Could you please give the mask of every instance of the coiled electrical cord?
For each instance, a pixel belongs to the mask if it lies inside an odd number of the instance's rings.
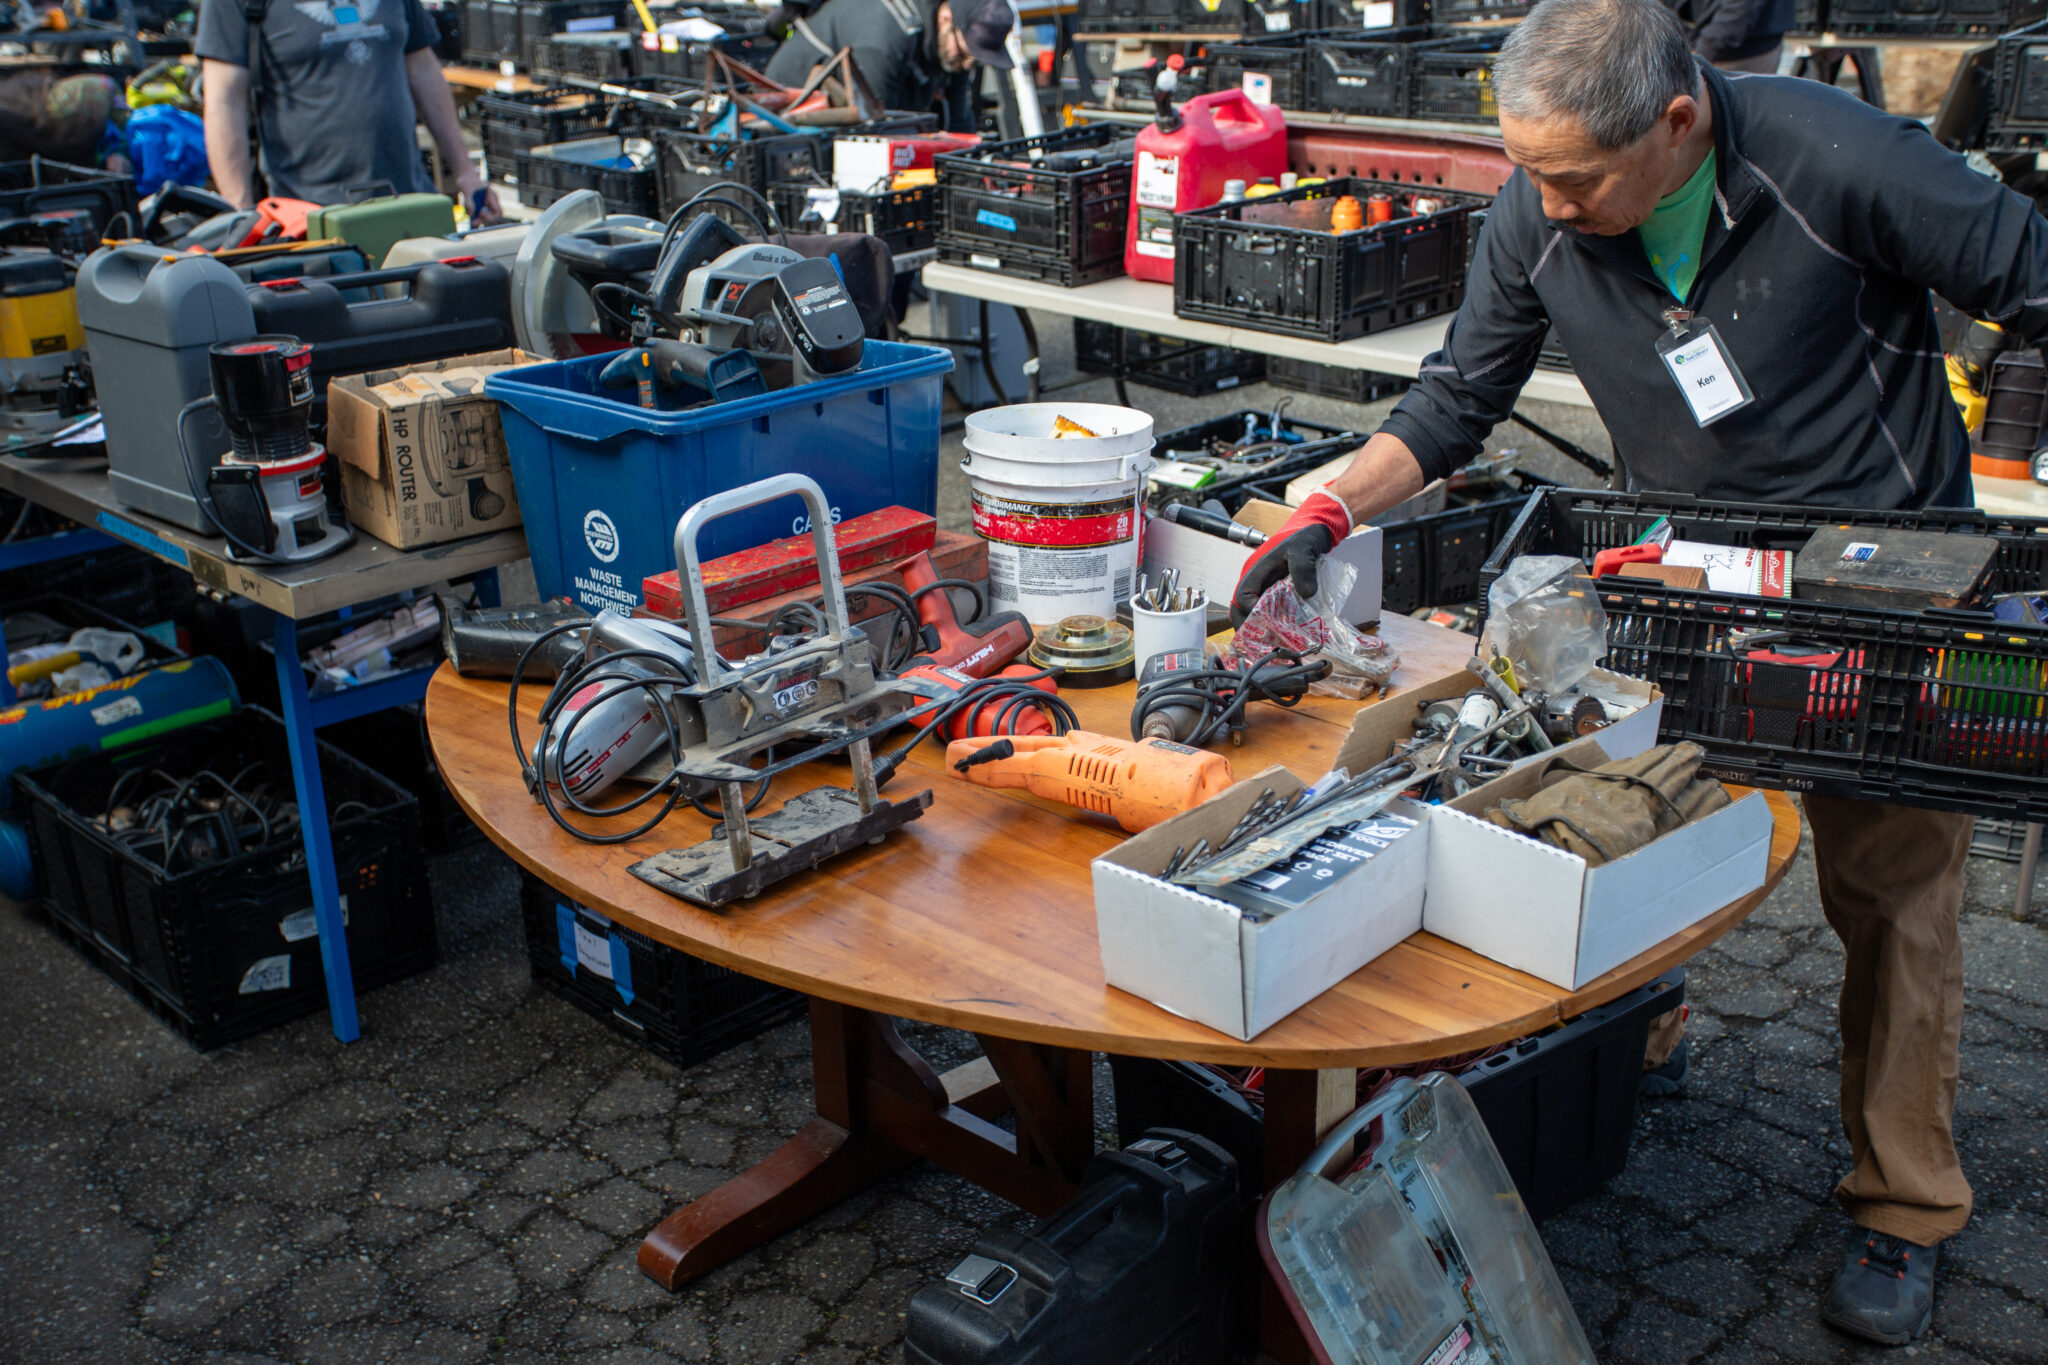
[[[1054,677],[1057,670],[1045,670],[1027,675],[999,676],[975,680],[954,696],[925,703],[898,718],[923,726],[909,741],[873,761],[877,786],[885,784],[919,744],[934,734],[948,734],[955,721],[965,720],[964,733],[978,735],[982,716],[989,714],[988,738],[1014,736],[1018,720],[1032,708],[1042,712],[1055,735],[1063,735],[1080,726],[1072,706],[1056,694],[1043,691],[1033,684]]]
[[[1310,685],[1328,676],[1332,666],[1326,658],[1308,662],[1292,651],[1280,649],[1250,664],[1231,667],[1222,665],[1168,674],[1141,689],[1131,716],[1132,738],[1145,739],[1147,723],[1156,717],[1173,732],[1157,734],[1196,747],[1209,745],[1227,732],[1233,743],[1241,743],[1246,708],[1252,700],[1267,700],[1284,707],[1294,707],[1306,694]],[[1195,713],[1193,728],[1183,735],[1180,722],[1158,714],[1169,708],[1183,708]]]

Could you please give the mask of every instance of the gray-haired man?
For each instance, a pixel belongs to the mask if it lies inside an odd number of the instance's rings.
[[[1464,304],[1418,382],[1325,495],[1312,495],[1245,569],[1234,606],[1240,614],[1284,573],[1312,593],[1315,561],[1359,519],[1386,509],[1471,458],[1513,405],[1552,324],[1609,430],[1631,486],[1730,499],[1886,509],[1970,503],[1967,437],[1948,391],[1928,289],[2037,343],[2048,333],[2048,224],[2028,204],[1939,146],[1926,130],[1817,83],[1767,76],[1730,78],[1693,58],[1678,20],[1657,0],[1543,0],[1509,39],[1493,73],[1505,147],[1519,169],[1498,197],[1480,240]],[[1931,1312],[1937,1244],[1965,1226],[1972,1200],[1951,1137],[1963,992],[1957,927],[1969,818],[1829,797],[1806,797],[1824,911],[1847,953],[1840,1003],[1842,1119],[1854,1162],[1835,1193],[1857,1225],[1822,1308],[1827,1322],[1874,1341],[1902,1344],[1923,1330]]]

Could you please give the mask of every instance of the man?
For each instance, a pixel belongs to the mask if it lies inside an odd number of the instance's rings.
[[[1002,71],[1012,68],[1004,46],[1015,18],[1009,0],[945,0],[829,0],[813,16],[793,19],[788,36],[763,73],[783,85],[800,86],[814,67],[849,46],[863,78],[888,109],[923,113],[942,101],[947,130],[974,132],[971,74],[977,63]]]
[[[1774,74],[1778,69],[1783,51],[1782,36],[1796,24],[1796,0],[1675,0],[1675,7],[1690,36],[1693,53],[1725,70],[1753,74]]]
[[[1519,169],[1498,196],[1479,243],[1464,304],[1408,394],[1325,495],[1311,496],[1245,568],[1233,608],[1240,614],[1284,574],[1311,593],[1316,559],[1353,526],[1465,463],[1512,408],[1552,323],[1608,428],[1631,486],[1719,498],[1881,509],[1969,505],[1967,438],[1948,390],[1928,289],[2035,342],[2048,332],[2048,225],[2025,200],[1971,170],[1921,128],[1816,82],[1764,76],[1731,78],[1692,57],[1682,25],[1658,0],[1543,0],[1506,43],[1493,74],[1504,147]],[[1957,927],[1970,819],[1831,797],[1805,797],[1824,911],[1847,951],[1840,1002],[1842,1119],[1854,1161],[1835,1193],[1857,1226],[1826,1296],[1823,1318],[1845,1331],[1892,1345],[1912,1339],[1929,1321],[1938,1244],[1965,1226],[1972,1200],[1951,1136],[1963,986]]]
[[[453,102],[434,52],[437,27],[418,0],[256,0],[261,7],[259,131],[262,167],[270,194],[324,204],[342,202],[355,187],[387,182],[397,193],[432,191],[415,139],[415,119],[425,121],[446,164],[458,168],[457,183],[476,223],[495,220],[500,208],[465,149]],[[239,0],[204,0],[195,45],[201,63],[206,147],[217,191],[237,207],[250,207],[255,199],[247,133],[251,59],[249,17]]]

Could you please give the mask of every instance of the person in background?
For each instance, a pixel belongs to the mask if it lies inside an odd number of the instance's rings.
[[[396,194],[433,191],[416,142],[415,122],[425,121],[446,164],[458,169],[457,183],[474,223],[490,222],[499,216],[499,205],[465,148],[453,101],[433,48],[438,28],[419,0],[256,0],[262,6],[258,124],[262,169],[270,194],[324,204],[341,202],[357,187],[387,183]],[[238,208],[252,207],[255,197],[248,137],[251,23],[239,0],[203,0],[195,43],[202,65],[202,92],[207,151],[217,191]]]
[[[978,64],[1005,71],[1013,66],[1004,49],[1015,15],[1008,0],[911,0],[829,0],[808,17],[791,17],[788,35],[763,74],[786,86],[800,86],[814,67],[848,46],[865,81],[887,109],[922,113],[940,104],[947,131],[974,132],[972,73]]]
[[[1726,71],[1754,74],[1776,74],[1783,51],[1782,36],[1796,24],[1796,0],[1675,0],[1674,7],[1690,38],[1692,53]]]
[[[1819,81],[1726,74],[1695,55],[1683,24],[1660,0],[1542,0],[1506,41],[1492,73],[1504,151],[1515,167],[1482,227],[1460,308],[1411,389],[1328,489],[1311,495],[1245,566],[1233,601],[1236,620],[1282,577],[1312,595],[1317,560],[1358,525],[1466,464],[1513,409],[1552,326],[1610,434],[1628,489],[1875,512],[1972,504],[1968,435],[1951,398],[1930,290],[2036,346],[2048,337],[2048,223],[2029,200],[1976,171],[1916,121],[1891,116]],[[1824,917],[1841,942],[1839,1108],[1850,1162],[1833,1193],[1851,1222],[1819,1308],[1824,1322],[1890,1346],[1912,1341],[1930,1322],[1941,1243],[1964,1229],[1974,1202],[1952,1131],[1965,994],[1959,923],[1973,820],[1961,815],[1812,792],[1802,797]]]

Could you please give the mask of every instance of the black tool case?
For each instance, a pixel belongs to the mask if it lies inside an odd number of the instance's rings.
[[[1697,742],[1708,752],[1703,770],[1727,782],[2034,821],[2048,820],[2048,628],[1999,622],[1983,611],[1885,609],[1674,588],[1652,580],[1611,577],[1584,581],[1607,613],[1608,669],[1658,683],[1666,696],[1659,740]],[[1630,545],[1660,518],[1668,518],[1678,539],[1760,549],[1797,549],[1818,529],[1845,524],[1996,538],[1990,593],[2039,592],[2048,578],[2048,520],[1991,517],[1977,510],[1867,510],[1711,501],[1680,494],[1636,494],[1557,489],[1534,494],[1484,568],[1481,596],[1513,559],[1526,554],[1594,556],[1598,550]],[[1783,632],[1768,645],[1773,658],[1751,659],[1738,631]]]
[[[1157,1128],[1117,1152],[1102,1152],[1089,1161],[1076,1200],[1032,1233],[1006,1232],[983,1236],[943,1283],[918,1290],[909,1307],[904,1354],[909,1365],[1166,1365],[1228,1365],[1233,1358],[1231,1307],[1244,1262],[1239,1224],[1239,1165],[1223,1148],[1195,1134]]]
[[[1135,134],[1130,128],[1108,123],[1076,126],[1039,137],[985,145],[967,153],[940,155],[934,161],[940,197],[939,259],[944,262],[1072,287],[1122,275],[1133,161],[1118,148]],[[1104,152],[1098,164],[1067,171],[1048,164],[1064,155]]]
[[[503,263],[464,257],[328,278],[287,278],[247,287],[257,332],[293,335],[313,344],[315,390],[324,397],[326,381],[333,376],[393,367],[509,347],[515,342],[510,315],[509,274]],[[369,288],[404,286],[403,296],[362,300],[349,297]]]
[[[1456,310],[1464,295],[1473,213],[1491,202],[1486,196],[1353,178],[1339,178],[1242,202],[1220,204],[1175,215],[1175,315],[1326,341],[1342,341]],[[1440,201],[1436,211],[1342,232],[1288,223],[1292,205],[1351,194],[1364,205],[1374,193],[1406,198],[1421,195]]]

